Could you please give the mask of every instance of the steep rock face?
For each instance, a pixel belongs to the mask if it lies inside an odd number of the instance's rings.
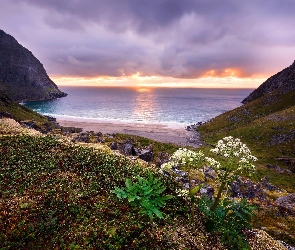
[[[0,89],[11,98],[15,101],[48,100],[66,96],[67,94],[60,91],[54,82],[49,77],[40,61],[27,49],[18,43],[16,39],[0,30]]]
[[[278,90],[279,94],[285,94],[293,90],[295,90],[295,62],[294,60],[293,64],[269,78],[263,83],[246,98],[241,103],[245,104],[252,101],[257,99],[275,90]]]

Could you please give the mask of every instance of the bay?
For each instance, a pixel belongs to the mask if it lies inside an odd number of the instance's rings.
[[[66,97],[53,100],[22,103],[27,107],[32,109],[42,114],[65,120],[70,119],[76,119],[88,121],[147,123],[174,125],[190,125],[200,122],[204,122],[218,115],[241,105],[241,101],[251,93],[254,89],[210,89],[188,88],[143,88],[139,87],[135,88],[117,87],[58,87],[69,95]]]

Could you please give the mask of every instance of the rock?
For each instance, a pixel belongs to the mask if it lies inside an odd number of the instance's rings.
[[[231,185],[232,197],[240,198],[244,198],[251,199],[256,198],[260,200],[266,200],[266,194],[261,185],[261,184],[253,182],[247,178],[241,177],[239,177],[237,181],[234,181]]]
[[[111,142],[110,147],[111,150],[118,150],[118,143],[116,142]]]
[[[49,121],[56,123],[54,122],[56,122],[56,118],[50,116],[44,115],[44,118],[45,116],[48,120]]]
[[[287,173],[291,173],[291,172],[295,173],[295,158],[283,157],[279,157],[281,158],[277,158],[277,160],[283,161],[285,165],[287,165],[289,169],[285,169],[286,174]],[[294,145],[294,149],[295,151],[295,147]]]
[[[205,178],[208,178],[215,179],[216,173],[213,167],[210,166],[210,167],[205,170],[204,175],[205,173]]]
[[[158,155],[158,156],[155,161],[155,164],[159,167],[163,164],[169,162],[170,158],[170,154],[164,151],[163,152],[159,152]]]
[[[75,142],[80,142],[89,143],[90,141],[90,135],[88,133],[84,132],[81,133],[80,132],[75,140]]]
[[[100,132],[96,133],[93,131],[88,131],[84,132],[80,132],[73,140],[73,142],[94,143],[103,142],[104,142],[103,134]],[[78,129],[74,128],[74,131]]]
[[[267,168],[275,170],[276,172],[282,174],[280,173],[284,173],[284,170],[283,170],[278,166],[270,164],[266,164],[266,166]]]
[[[208,199],[209,198],[211,199],[213,197],[214,193],[214,189],[213,187],[209,185],[206,185],[200,189],[200,192],[202,195],[206,195]]]
[[[0,89],[13,100],[19,102],[23,101],[44,100],[53,99],[66,96],[67,94],[60,91],[54,82],[49,77],[40,61],[27,49],[18,43],[16,39],[1,30],[0,31]]]
[[[295,250],[295,247],[293,247],[284,242],[285,241],[278,240],[279,244],[280,243],[285,247],[286,247],[287,250]]]
[[[275,202],[279,209],[279,214],[282,215],[290,215],[295,216],[295,193],[287,196],[282,196],[278,198],[277,199]]]
[[[277,191],[281,192],[281,190],[277,187],[271,184],[269,181],[268,177],[265,177],[261,179],[260,183],[262,187],[270,191]]]
[[[21,121],[20,124],[30,129],[34,129],[38,131],[42,130],[40,129],[42,128],[33,121]]]
[[[152,144],[150,145],[144,149],[139,152],[141,153],[138,153],[138,157],[143,160],[147,162],[149,162],[153,160],[154,154],[154,149]]]
[[[128,140],[124,142],[119,144],[119,149],[120,153],[126,156],[136,155],[134,148],[134,142],[132,140]]]
[[[188,172],[185,172],[176,168],[177,167],[173,167],[171,168],[172,172],[173,172],[178,175],[182,177],[187,177],[188,176]]]
[[[0,118],[9,118],[15,120],[15,118],[8,112],[0,112]]]

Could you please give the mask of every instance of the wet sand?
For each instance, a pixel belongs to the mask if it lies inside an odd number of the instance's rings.
[[[85,131],[89,131],[100,132],[104,134],[113,134],[117,133],[134,135],[143,137],[157,141],[162,142],[168,143],[172,143],[181,146],[188,146],[199,147],[202,143],[199,139],[197,132],[191,131],[186,131],[185,127],[175,126],[170,126],[162,124],[131,123],[118,122],[112,123],[114,122],[87,121],[83,120],[61,120],[57,119],[57,121],[61,126],[68,127],[74,127],[81,128]]]

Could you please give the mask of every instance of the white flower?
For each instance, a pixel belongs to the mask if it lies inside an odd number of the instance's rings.
[[[221,165],[219,162],[214,159],[209,157],[205,157],[205,159],[209,164],[211,166],[216,170],[220,169]]]
[[[188,165],[192,166],[195,165],[195,166],[202,161],[203,161],[204,157],[204,154],[201,152],[196,152],[189,150],[185,148],[179,148],[171,157],[171,161],[175,163],[175,164],[179,164],[183,166],[188,166]]]
[[[185,189],[177,189],[176,192],[178,195],[178,196],[185,197],[189,195],[189,190]]]

